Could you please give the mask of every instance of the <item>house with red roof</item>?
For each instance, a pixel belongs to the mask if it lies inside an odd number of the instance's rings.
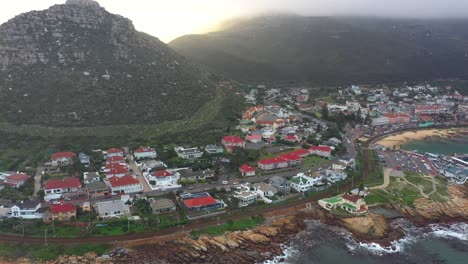
[[[283,159],[288,162],[288,166],[292,167],[300,165],[302,161],[302,158],[298,155],[294,153],[287,153],[279,156],[279,158]]]
[[[45,223],[49,223],[53,221],[69,221],[75,219],[77,214],[77,210],[75,206],[69,203],[64,203],[66,204],[54,204],[49,208],[49,212],[45,214],[43,219]]]
[[[77,158],[77,157],[76,153],[72,152],[59,152],[51,155],[50,162],[51,165],[55,167],[66,166],[73,164]]]
[[[133,154],[136,160],[150,159],[154,159],[157,157],[157,153],[155,149],[150,147],[140,147],[133,152]]]
[[[283,140],[287,142],[294,143],[296,143],[300,141],[300,138],[296,135],[285,135],[284,137],[283,135]]]
[[[252,167],[247,164],[242,164],[244,165],[241,165],[239,169],[243,177],[244,176],[254,176],[255,174],[255,168]]]
[[[210,195],[206,192],[202,192],[204,193],[197,193],[181,195],[180,200],[181,205],[187,210],[190,211],[199,211],[214,210],[224,208],[224,203],[216,200]]]
[[[235,147],[245,148],[245,140],[237,136],[226,136],[222,138],[221,142],[227,150],[229,146],[231,149]]]
[[[289,166],[288,161],[283,158],[279,157],[272,157],[274,158],[270,158],[259,160],[258,163],[258,168],[262,169],[263,170],[272,170],[276,169],[285,168]]]
[[[262,135],[260,134],[255,134],[251,135],[247,135],[245,139],[245,140],[250,142],[253,143],[260,143],[262,140]]]
[[[113,156],[106,159],[106,165],[113,164],[125,164],[125,160],[124,157],[120,156]]]
[[[47,181],[44,185],[44,189],[45,195],[44,197],[45,201],[48,201],[61,198],[63,194],[68,193],[77,192],[81,189],[82,185],[79,179],[75,177],[70,177],[72,178],[62,179],[52,179]]]
[[[107,158],[117,156],[124,157],[124,151],[122,149],[116,148],[112,148],[103,152],[104,158],[107,159]]]
[[[447,113],[448,110],[446,106],[438,104],[434,104],[436,105],[417,105],[415,108],[415,112],[413,112],[417,115],[434,115],[443,114]]]
[[[129,169],[126,167],[121,165],[118,165],[114,166],[110,169],[105,174],[108,179],[112,177],[122,177],[128,174],[129,174]]]
[[[4,184],[12,186],[12,187],[17,188],[25,184],[25,183],[30,177],[29,175],[22,173],[16,173],[5,177],[4,182]]]
[[[411,122],[410,121],[410,115],[403,113],[387,113],[387,114],[382,115],[388,119],[388,124],[407,123]]]
[[[125,194],[141,192],[143,191],[143,187],[140,183],[138,179],[137,179],[133,176],[129,174],[126,175],[122,177],[113,177],[106,179],[106,181],[108,185],[111,189],[111,193],[114,194]]]
[[[160,171],[156,171],[149,177],[150,181],[154,181],[156,186],[160,187],[161,188],[169,187],[177,185],[177,182],[180,177],[180,174],[171,172],[172,171],[166,170],[158,170]]]
[[[315,155],[323,157],[330,158],[331,156],[332,148],[328,146],[313,146],[309,148],[309,152],[313,155]]]

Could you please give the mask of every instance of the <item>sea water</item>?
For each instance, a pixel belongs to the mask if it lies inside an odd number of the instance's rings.
[[[383,247],[375,243],[362,243],[355,241],[347,231],[343,229],[326,225],[316,221],[308,221],[307,226],[307,232],[291,240],[288,245],[283,245],[285,254],[266,263],[282,263],[301,264],[316,263],[333,264],[338,263],[355,264],[378,263],[398,264],[403,263],[428,264],[432,263],[463,264],[468,263],[468,223],[459,223],[447,225],[431,225],[426,228],[417,228],[405,220],[399,219],[392,223],[398,225],[405,231],[406,235],[402,239],[392,242],[392,247]]]

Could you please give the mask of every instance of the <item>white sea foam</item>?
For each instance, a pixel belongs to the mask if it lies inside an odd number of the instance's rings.
[[[383,247],[377,243],[364,243],[356,241],[349,236],[346,237],[348,241],[347,247],[350,251],[354,251],[360,248],[377,255],[390,254],[395,253],[404,252],[405,248],[421,239],[433,236],[444,238],[454,238],[465,241],[468,241],[468,223],[454,223],[456,224],[445,225],[433,224],[429,226],[429,232],[424,228],[421,229],[417,228],[404,228],[406,233],[405,237],[391,242],[391,246],[387,247]]]
[[[265,264],[286,264],[290,263],[291,259],[293,256],[297,256],[300,252],[293,246],[289,246],[285,244],[282,244],[280,245],[283,252],[283,254],[275,257],[271,260],[268,260],[263,263]]]
[[[468,223],[465,223],[461,222],[463,223],[458,223],[447,225],[442,225],[434,224],[429,226],[432,230],[431,234],[438,237],[447,238],[456,238],[460,240],[467,241],[468,241]]]

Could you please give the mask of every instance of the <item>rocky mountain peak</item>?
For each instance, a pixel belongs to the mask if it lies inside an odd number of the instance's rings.
[[[29,12],[19,15],[0,26],[0,117],[0,121],[54,125],[101,125],[158,122],[189,117],[213,96],[214,86],[207,86],[204,74],[167,46],[156,38],[137,31],[130,20],[119,15],[109,13],[96,2],[91,0],[68,0],[65,4],[53,6],[46,10]]]
[[[99,3],[95,1],[91,0],[67,0],[66,5],[74,5],[85,6],[100,7]]]

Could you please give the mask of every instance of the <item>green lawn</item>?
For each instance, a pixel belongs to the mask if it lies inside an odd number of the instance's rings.
[[[47,246],[42,245],[26,244],[0,244],[0,254],[3,258],[12,260],[24,257],[30,258],[31,260],[46,261],[55,259],[61,255],[76,255],[80,256],[86,254],[84,253],[93,252],[97,254],[97,255],[101,255],[111,250],[113,246],[106,244],[100,244],[96,245],[86,244],[66,245],[56,244],[51,244]]]
[[[252,217],[246,218],[233,221],[231,220],[218,226],[214,226],[191,232],[191,236],[194,238],[197,238],[204,234],[211,236],[218,236],[223,234],[228,231],[246,230],[262,224],[265,220],[263,216],[254,216]]]
[[[329,96],[325,97],[319,98],[317,100],[332,104],[336,102],[334,99]]]

